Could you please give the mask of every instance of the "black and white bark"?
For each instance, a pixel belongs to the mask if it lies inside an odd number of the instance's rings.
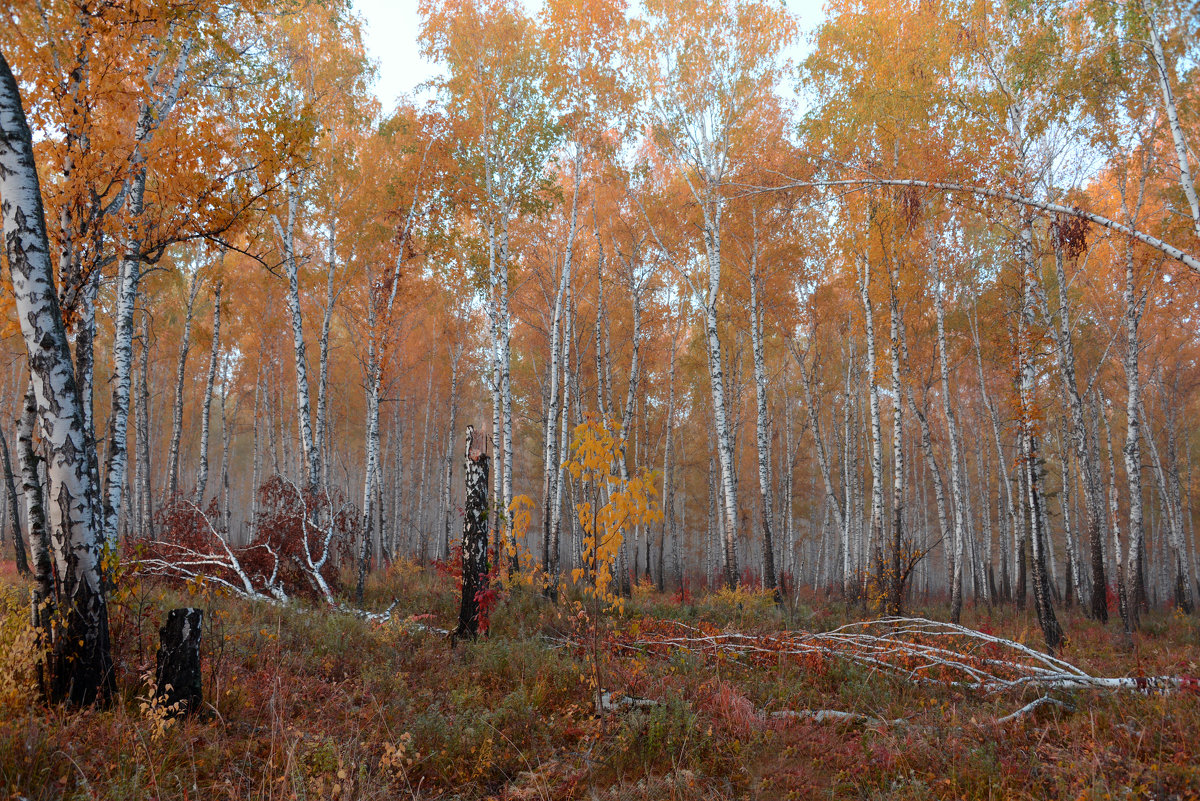
[[[117,306],[113,347],[113,370],[107,466],[105,477],[102,542],[115,538],[120,519],[128,464],[128,422],[133,364],[134,314],[140,285],[142,253],[145,234],[143,216],[145,191],[148,174],[147,151],[155,133],[176,104],[194,43],[189,39],[179,49],[172,72],[162,88],[162,98],[148,99],[141,103],[134,136],[134,148],[129,160],[130,175],[125,184],[125,225],[123,251],[118,278]],[[157,89],[169,42],[159,42],[148,76],[148,85]]]
[[[768,399],[767,395],[768,385],[763,338],[763,313],[758,262],[759,256],[757,220],[754,216],[754,233],[749,266],[751,330],[754,370],[756,406],[756,438],[762,526],[763,530],[763,558],[764,588],[771,590],[777,602],[781,597],[778,584],[774,554],[775,544],[770,467],[770,441]],[[674,364],[674,352],[672,352],[672,368]]]
[[[14,300],[29,361],[32,399],[47,451],[48,525],[54,560],[54,598],[60,618],[49,665],[51,699],[87,704],[109,696],[114,686],[104,582],[101,573],[102,535],[96,528],[93,505],[99,501],[86,452],[88,441],[75,371],[58,303],[31,133],[20,98],[18,84],[4,56],[0,53],[0,211]]]
[[[22,533],[15,482],[6,438],[0,429],[0,457],[2,457],[3,475],[7,497],[6,509],[9,527],[12,535],[15,563],[19,575],[26,576],[31,575],[26,549],[25,539]]]
[[[488,481],[490,460],[486,450],[485,437],[475,433],[474,426],[468,426],[465,438],[464,468],[465,486],[464,525],[462,540],[462,592],[459,619],[453,638],[474,638],[479,635],[481,622],[480,593],[486,590],[488,578]]]
[[[284,183],[286,195],[285,201],[286,207],[282,219],[279,213],[272,215],[272,222],[284,256],[283,265],[288,283],[286,295],[292,333],[294,362],[296,378],[296,408],[301,454],[306,483],[310,490],[315,490],[320,482],[320,451],[313,431],[311,397],[302,312],[300,302],[299,261],[296,249],[296,227],[300,204],[300,186],[297,178],[291,175]]]
[[[953,524],[951,594],[951,621],[957,624],[960,620],[963,601],[963,567],[965,532],[965,509],[966,493],[962,472],[963,462],[961,457],[957,423],[950,392],[948,359],[945,326],[945,310],[940,258],[935,253],[933,288],[936,312],[940,378],[942,387],[943,412],[946,422],[950,452],[951,492],[953,503]]]
[[[192,325],[195,301],[201,285],[198,269],[189,276],[187,296],[176,376],[172,414],[172,430],[168,460],[167,493],[168,502],[173,501],[179,493],[178,479],[183,420],[184,397],[187,361],[190,349]]]

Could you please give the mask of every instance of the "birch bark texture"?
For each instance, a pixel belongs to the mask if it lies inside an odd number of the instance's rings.
[[[465,490],[465,512],[462,542],[462,593],[458,626],[452,636],[456,640],[461,638],[474,639],[480,633],[482,613],[479,594],[486,589],[489,569],[488,560],[488,484],[490,460],[486,450],[486,438],[469,425],[466,430],[464,462]]]
[[[102,537],[95,527],[94,504],[99,501],[89,467],[84,415],[72,359],[58,303],[31,133],[22,105],[18,85],[5,57],[0,52],[0,217],[16,307],[29,360],[32,394],[47,453],[48,517],[55,571],[54,598],[61,617],[60,628],[53,640],[48,688],[51,699],[86,705],[109,697],[114,689],[105,589],[101,573]]]

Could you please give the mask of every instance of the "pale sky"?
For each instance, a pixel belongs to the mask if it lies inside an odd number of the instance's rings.
[[[418,12],[418,0],[354,0],[354,8],[365,18],[365,42],[370,55],[377,62],[378,72],[376,94],[386,110],[390,110],[402,94],[413,92],[419,84],[437,75],[437,66],[422,58],[418,41],[420,22]],[[822,18],[823,0],[786,0],[786,6],[798,16],[802,32],[802,42],[788,54],[797,59],[809,50],[807,36]],[[525,0],[526,7],[535,12],[541,7],[541,0]]]

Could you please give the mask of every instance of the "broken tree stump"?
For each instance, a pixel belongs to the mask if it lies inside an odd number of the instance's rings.
[[[473,639],[479,635],[481,612],[479,594],[487,588],[488,567],[488,481],[490,464],[485,437],[468,425],[465,440],[465,470],[466,492],[462,553],[463,565],[461,606],[458,625],[451,641],[461,638]]]
[[[200,650],[203,610],[198,608],[177,608],[169,611],[165,625],[160,630],[160,647],[157,653],[156,696],[172,717],[186,716],[199,710],[202,703],[202,682]]]

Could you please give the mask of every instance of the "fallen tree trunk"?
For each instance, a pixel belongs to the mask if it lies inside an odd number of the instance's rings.
[[[848,624],[824,633],[784,632],[764,636],[733,632],[709,632],[681,623],[661,621],[658,630],[667,632],[616,639],[617,648],[646,652],[681,650],[758,660],[805,656],[845,660],[887,676],[920,684],[933,684],[991,693],[1034,687],[1043,690],[1131,690],[1145,692],[1169,692],[1184,689],[1200,691],[1200,679],[1186,676],[1150,676],[1096,677],[1062,659],[1020,643],[961,626],[920,618],[887,618]]]

